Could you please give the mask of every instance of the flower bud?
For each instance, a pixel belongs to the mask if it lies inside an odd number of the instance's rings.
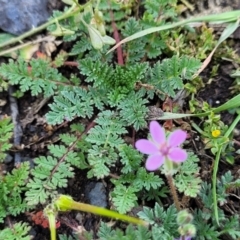
[[[93,27],[89,25],[87,26],[90,37],[92,46],[96,49],[98,49],[96,50],[102,49],[103,45],[103,41],[101,35],[99,31]]]
[[[180,211],[177,216],[177,222],[179,226],[181,226],[189,223],[192,222],[193,218],[192,214],[191,214],[185,209],[181,211]]]
[[[112,45],[116,43],[115,39],[113,39],[113,38],[106,35],[102,37],[102,39],[104,43],[105,44]]]
[[[181,225],[178,229],[178,233],[179,232],[181,236],[187,236],[194,237],[196,234],[196,228],[193,224],[189,223],[190,224],[186,224],[182,226]]]
[[[102,49],[103,45],[106,44],[111,45],[115,44],[115,40],[112,38],[106,35],[105,36],[101,36],[101,34],[97,29],[90,25],[87,25],[92,45],[95,49]]]

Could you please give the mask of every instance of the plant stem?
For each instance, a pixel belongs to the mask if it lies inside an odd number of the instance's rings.
[[[56,208],[59,212],[60,211],[77,210],[94,214],[111,218],[113,218],[124,221],[145,226],[149,226],[149,223],[141,219],[133,217],[110,210],[100,207],[92,205],[74,201],[70,196],[65,195],[61,195],[55,200],[54,204]]]
[[[168,181],[169,187],[170,185],[170,190],[172,194],[172,197],[176,208],[179,212],[181,210],[180,205],[178,198],[177,192],[175,187],[173,183],[173,180],[172,175],[166,175],[166,177]]]
[[[218,207],[217,192],[217,177],[218,167],[222,151],[223,153],[224,151],[227,146],[227,144],[224,145],[221,145],[219,148],[215,158],[213,172],[212,181],[212,185],[213,203],[213,207],[214,211],[215,219],[218,225],[219,225]],[[224,136],[224,137],[228,138],[240,120],[240,114],[238,114],[234,121],[232,123],[229,127],[227,131]]]

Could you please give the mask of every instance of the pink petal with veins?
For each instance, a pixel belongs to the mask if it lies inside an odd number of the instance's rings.
[[[185,131],[178,129],[180,130],[176,130],[169,135],[168,140],[169,146],[174,147],[176,147],[183,143],[186,140],[187,134]]]
[[[148,140],[142,139],[138,140],[135,144],[135,147],[141,152],[145,154],[155,154],[159,151],[155,144]]]
[[[165,157],[159,154],[155,154],[157,155],[153,155],[149,156],[147,160],[145,165],[146,169],[150,171],[154,171],[156,170],[164,163]]]
[[[161,127],[161,125],[156,121],[151,121],[150,124],[150,133],[152,137],[153,141],[159,144],[161,144],[161,143],[165,142],[166,138],[165,137],[165,132],[163,127]]]
[[[174,162],[182,162],[186,160],[187,158],[187,152],[184,150],[180,148],[171,148],[170,152],[168,154],[169,161],[170,160]]]

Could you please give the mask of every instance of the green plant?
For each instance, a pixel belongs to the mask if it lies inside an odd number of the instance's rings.
[[[8,174],[1,173],[0,180],[1,181],[0,188],[1,192],[0,201],[0,222],[3,222],[5,217],[8,215],[11,215],[16,216],[21,213],[26,211],[29,207],[27,204],[26,200],[22,198],[22,194],[26,191],[26,182],[28,178],[29,174],[29,163],[23,163],[18,169],[14,169],[11,173],[6,173]]]
[[[185,225],[190,224],[197,231],[196,239],[218,239],[226,234],[234,238],[239,237],[239,216],[229,216],[220,208],[230,197],[229,192],[239,188],[239,182],[228,172],[217,180],[218,165],[221,156],[227,158],[228,162],[234,164],[235,150],[231,133],[239,121],[239,114],[230,127],[221,122],[220,112],[232,109],[237,112],[240,105],[240,94],[236,95],[219,107],[213,108],[203,101],[201,108],[195,94],[205,86],[199,74],[208,63],[200,61],[205,58],[209,61],[217,46],[231,34],[238,24],[237,19],[239,11],[178,21],[178,8],[177,1],[160,0],[144,0],[139,7],[137,1],[127,0],[120,2],[91,0],[82,5],[72,0],[62,12],[56,11],[47,23],[19,37],[7,37],[8,41],[0,44],[1,54],[6,54],[25,47],[24,43],[6,50],[2,48],[23,39],[43,29],[73,46],[60,54],[53,60],[37,58],[27,62],[20,57],[16,61],[10,60],[0,66],[1,83],[1,92],[9,85],[17,85],[19,89],[16,95],[53,97],[47,108],[46,118],[47,124],[62,126],[66,126],[68,133],[60,134],[57,142],[47,146],[45,155],[36,156],[32,169],[26,162],[8,173],[1,172],[0,221],[3,222],[7,216],[16,216],[38,206],[44,207],[52,230],[55,226],[55,219],[58,209],[49,203],[54,201],[62,188],[68,188],[68,179],[73,179],[77,170],[86,174],[88,179],[100,179],[107,182],[109,189],[109,204],[121,214],[126,214],[138,207],[144,207],[138,214],[143,220],[151,223],[149,228],[129,225],[125,228],[121,224],[121,229],[113,228],[102,222],[97,234],[99,239],[169,239],[194,236],[195,232],[189,235]],[[153,156],[163,154],[165,158],[158,162],[157,168],[164,162],[163,167],[158,171],[149,173],[144,167],[145,157],[135,149],[135,142],[140,138],[147,136],[146,129],[149,117],[149,109],[152,105],[163,108],[164,112],[155,118],[166,123],[161,122],[171,135],[175,127],[181,127],[188,132],[184,153],[184,162],[179,165],[179,158],[169,157],[176,146],[168,141],[155,141],[157,148],[154,152],[142,151]],[[211,149],[210,157],[215,156],[214,168],[212,174],[212,184],[201,182],[201,163],[195,152],[189,150],[192,146],[192,130],[187,118],[192,120],[191,126],[201,134],[203,146]],[[197,21],[216,21],[232,22],[217,42],[212,34],[212,30],[203,26],[198,37],[194,38],[186,24]],[[9,119],[1,119],[0,124],[0,160],[3,164],[7,152],[11,148],[10,139],[14,128]],[[29,226],[25,223],[20,222],[0,232],[0,239],[28,239]],[[178,201],[187,198],[191,202],[201,202],[193,211],[193,221],[181,223],[177,220],[181,206]],[[124,43],[116,53],[109,53],[109,45],[116,40],[118,46]],[[94,239],[93,232],[85,232],[80,236],[85,239]],[[203,124],[197,126],[194,117],[202,118]],[[75,237],[60,235],[60,239],[75,239]],[[71,73],[63,71],[65,66],[71,66]],[[171,192],[175,206],[167,198]],[[217,69],[215,64],[211,76],[216,74]],[[84,211],[89,208],[82,204],[80,210]],[[152,202],[157,203],[153,208],[144,205],[153,206]],[[117,218],[123,215],[108,215]],[[121,35],[126,38],[120,42]],[[184,121],[176,120],[185,117]],[[52,238],[57,238],[53,232]],[[113,33],[115,40],[110,37]],[[165,184],[167,180],[170,188]],[[213,47],[212,53],[207,57]],[[189,100],[189,104],[183,104]]]
[[[11,119],[7,117],[6,117],[0,120],[0,163],[1,163],[5,160],[6,156],[6,152],[11,148],[12,144],[10,142],[10,138],[12,137],[13,125],[11,122]]]
[[[12,240],[29,240],[31,239],[31,235],[30,237],[29,232],[31,228],[27,223],[25,223],[19,222],[15,224],[11,227],[3,229],[5,230],[0,231],[0,237],[1,239]]]
[[[72,131],[77,131],[76,135],[70,134],[64,134],[60,136],[63,143],[60,145],[51,145],[48,147],[49,153],[49,157],[41,156],[35,159],[35,167],[30,172],[33,177],[29,180],[27,184],[26,199],[28,205],[33,206],[37,205],[38,203],[45,204],[49,198],[54,198],[57,194],[57,189],[63,187],[67,187],[68,178],[74,178],[73,166],[81,168],[85,168],[84,157],[80,154],[84,153],[84,149],[80,149],[81,144],[78,143],[82,137],[82,133],[83,129],[82,126],[72,125]],[[75,152],[79,149],[79,152],[79,153]]]

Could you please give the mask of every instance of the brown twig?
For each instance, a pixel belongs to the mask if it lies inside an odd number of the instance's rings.
[[[55,173],[59,166],[65,159],[69,152],[69,151],[73,150],[78,142],[82,137],[85,134],[93,127],[94,127],[95,124],[94,119],[87,127],[84,132],[79,135],[74,143],[70,146],[69,147],[67,151],[61,158],[58,163],[54,168],[51,173],[50,177],[48,178],[52,178],[53,174]]]
[[[111,23],[113,30],[113,34],[114,38],[116,41],[116,43],[119,43],[120,41],[120,36],[118,31],[117,26],[114,20],[114,15],[112,10],[110,10]],[[124,65],[123,54],[122,50],[122,46],[120,45],[117,49],[117,54],[118,64],[120,65]],[[111,3],[109,2],[108,3],[111,7]]]

